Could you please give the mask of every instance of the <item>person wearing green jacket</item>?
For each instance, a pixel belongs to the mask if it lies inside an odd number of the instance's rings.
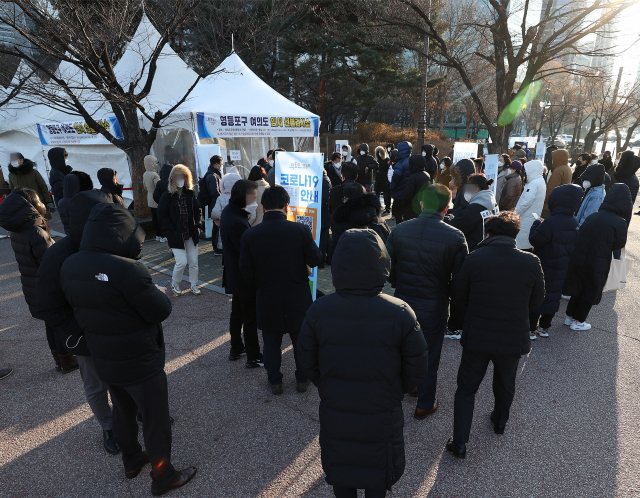
[[[20,153],[12,153],[10,156],[11,162],[9,166],[9,186],[12,193],[17,189],[22,188],[28,188],[34,190],[38,195],[42,203],[46,205],[53,203],[47,185],[39,172],[35,168],[33,162],[26,158]]]

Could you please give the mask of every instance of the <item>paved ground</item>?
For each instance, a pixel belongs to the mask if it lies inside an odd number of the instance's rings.
[[[486,379],[477,397],[476,411],[467,461],[456,461],[442,449],[452,430],[452,413],[456,374],[461,348],[456,340],[444,344],[438,391],[440,410],[431,418],[420,422],[413,420],[414,398],[404,400],[407,468],[392,497],[566,497],[640,497],[640,380],[640,338],[636,297],[640,291],[640,263],[633,268],[626,291],[608,294],[589,317],[595,328],[580,334],[562,327],[564,305],[554,322],[551,339],[537,339],[530,354],[522,359],[512,416],[504,436],[494,435],[487,420],[491,407],[491,384]],[[277,398],[269,395],[264,370],[246,370],[241,363],[227,362],[229,297],[207,290],[200,296],[171,297],[175,311],[165,323],[171,412],[175,418],[173,462],[178,468],[195,465],[200,469],[192,483],[172,496],[231,498],[332,497],[323,477],[318,444],[318,395],[314,387],[307,394],[295,394],[291,348],[283,352],[286,394]],[[63,376],[54,371],[42,323],[30,317],[22,295],[17,267],[8,240],[0,240],[0,364],[15,368],[14,375],[0,382],[0,497],[149,497],[150,479],[145,471],[134,481],[125,480],[119,458],[107,455],[101,447],[101,432],[86,403],[78,372]],[[627,255],[640,260],[640,220],[634,216]],[[156,281],[168,279],[165,274],[153,273]],[[144,247],[147,258],[155,242]]]

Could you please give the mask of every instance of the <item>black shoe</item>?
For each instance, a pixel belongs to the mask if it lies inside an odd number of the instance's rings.
[[[130,471],[126,471],[125,474],[127,479],[132,479],[138,476],[144,466],[151,462],[146,451],[141,452],[141,458],[138,465],[135,470]]]
[[[152,489],[152,493],[154,496],[158,496],[162,495],[171,490],[179,488],[187,484],[195,475],[197,471],[197,467],[190,467],[180,471],[178,471],[176,476],[173,482],[164,488],[158,489]]]
[[[495,434],[500,434],[498,435],[504,434],[505,429],[507,425],[500,425],[496,422],[494,416],[494,415],[493,411],[490,415],[490,420],[493,426]]]
[[[466,444],[460,444],[455,442],[452,435],[448,441],[446,445],[446,449],[453,454],[454,457],[461,459],[466,459]]]
[[[121,450],[114,437],[113,436],[112,430],[103,430],[103,441],[104,449],[110,454],[114,455],[119,454]]]
[[[308,380],[307,381],[303,383],[299,382],[296,383],[296,389],[298,393],[302,393],[307,392],[308,389],[312,381]]]
[[[9,376],[13,373],[13,370],[9,368],[5,369],[0,369],[0,379],[3,379]]]
[[[283,394],[283,386],[282,384],[272,385],[274,384],[269,384],[273,395],[279,395]]]
[[[264,365],[263,355],[259,354],[258,358],[254,360],[248,360],[245,365],[245,369],[246,368],[250,369],[263,367]]]
[[[140,411],[138,411],[137,414],[136,418],[138,422],[142,423],[143,421],[142,416]],[[174,424],[174,420],[173,417],[169,416],[170,424],[172,425]]]
[[[239,359],[242,356],[246,355],[246,353],[245,349],[243,349],[239,352],[237,352],[232,349],[231,350],[228,357],[229,361],[235,361]]]

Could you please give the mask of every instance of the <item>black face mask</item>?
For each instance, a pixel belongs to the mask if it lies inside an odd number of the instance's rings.
[[[122,196],[123,190],[123,185],[121,184],[114,184],[111,188],[115,193],[121,196]]]

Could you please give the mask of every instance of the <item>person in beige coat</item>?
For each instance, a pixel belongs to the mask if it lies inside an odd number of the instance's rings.
[[[552,163],[553,171],[548,180],[546,194],[542,216],[544,218],[549,216],[548,200],[554,188],[562,185],[571,183],[572,175],[572,171],[569,165],[569,152],[565,149],[558,149],[551,152],[552,158]]]
[[[265,190],[269,185],[266,179],[267,174],[262,166],[256,165],[251,169],[248,180],[253,181],[258,185],[256,201],[258,205],[255,212],[255,221],[250,226],[255,226],[261,223],[264,215],[261,202],[262,196]]]
[[[160,227],[157,218],[157,211],[158,205],[153,198],[153,194],[156,185],[160,178],[158,171],[158,159],[152,155],[148,155],[144,157],[145,172],[143,175],[143,182],[145,189],[147,192],[147,202],[152,214],[152,219],[156,235],[156,241],[162,242],[166,242],[166,240],[162,238]]]

